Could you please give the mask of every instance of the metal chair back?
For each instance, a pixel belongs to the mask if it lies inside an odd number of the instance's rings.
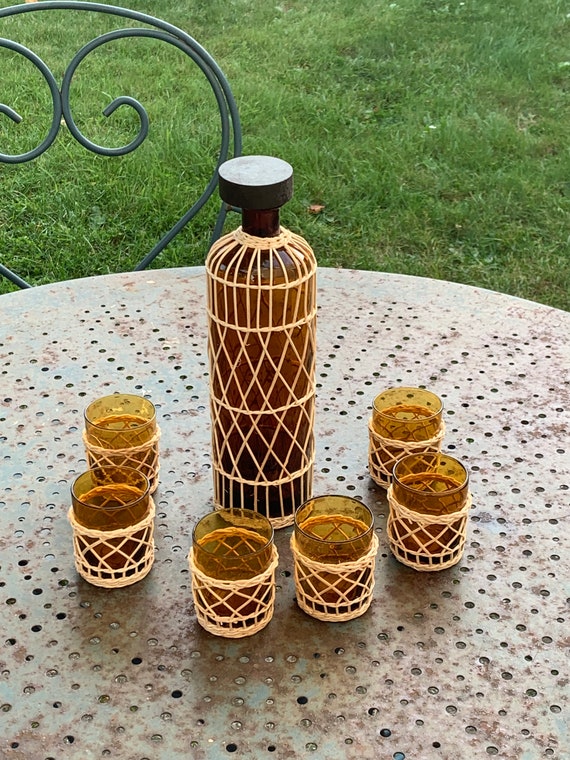
[[[217,155],[213,158],[211,177],[198,198],[135,266],[134,271],[147,268],[184,227],[200,212],[217,188],[217,172],[219,165],[227,159],[241,154],[241,128],[237,106],[228,81],[213,57],[191,36],[181,29],[160,19],[129,9],[100,3],[65,0],[44,0],[38,3],[27,3],[0,9],[0,35],[5,18],[24,14],[47,14],[51,11],[95,12],[116,17],[121,23],[135,21],[137,26],[120,28],[101,34],[82,46],[73,56],[59,81],[44,60],[32,50],[19,42],[0,37],[0,46],[24,57],[40,72],[49,88],[53,111],[49,131],[36,147],[18,154],[3,153],[0,146],[0,162],[11,164],[26,163],[38,158],[53,145],[63,124],[76,141],[87,150],[99,155],[113,157],[123,156],[136,150],[145,140],[149,132],[149,117],[146,109],[137,99],[126,95],[114,98],[103,111],[106,118],[122,107],[134,108],[139,124],[138,134],[124,146],[110,148],[97,144],[86,137],[74,120],[70,103],[70,91],[73,79],[79,66],[91,52],[116,40],[128,38],[148,38],[159,40],[180,50],[200,69],[209,84],[219,111],[221,128]],[[32,285],[5,264],[0,263],[0,273],[20,288],[28,288]],[[17,124],[22,120],[20,114],[8,104],[3,103],[0,88],[0,121],[8,119]],[[211,243],[220,236],[227,208],[222,203],[212,231]]]

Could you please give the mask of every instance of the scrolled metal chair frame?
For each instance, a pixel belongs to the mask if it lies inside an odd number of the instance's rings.
[[[221,121],[221,140],[215,169],[209,182],[199,198],[136,266],[135,271],[145,269],[202,208],[213,194],[217,186],[219,165],[230,157],[230,147],[234,156],[241,155],[242,141],[240,120],[236,102],[226,77],[213,57],[191,36],[176,26],[155,17],[125,8],[98,3],[68,0],[43,0],[39,3],[11,6],[0,10],[0,19],[26,13],[66,10],[99,12],[143,23],[148,26],[118,29],[100,35],[81,47],[66,68],[60,87],[47,64],[34,52],[20,43],[0,37],[0,47],[11,50],[25,57],[38,69],[48,84],[52,100],[53,116],[48,134],[35,148],[20,154],[7,154],[0,152],[0,162],[14,164],[32,161],[45,152],[55,141],[63,120],[76,141],[91,152],[107,156],[121,156],[136,150],[146,139],[149,129],[149,119],[146,109],[137,99],[129,96],[116,97],[102,112],[108,118],[121,106],[130,107],[136,111],[139,121],[139,133],[128,143],[119,147],[109,148],[93,142],[83,134],[74,121],[70,103],[70,93],[73,76],[81,63],[93,50],[116,39],[136,37],[157,39],[174,46],[191,58],[204,74],[216,98]],[[0,273],[20,288],[28,288],[32,286],[6,266],[0,264]],[[212,242],[220,236],[226,213],[226,206],[222,203],[212,234]],[[23,118],[9,105],[0,103],[0,113],[18,124]]]

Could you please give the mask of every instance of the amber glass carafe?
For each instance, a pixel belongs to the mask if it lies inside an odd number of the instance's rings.
[[[242,225],[214,244],[207,258],[210,386],[215,502],[218,508],[249,508],[265,514],[277,528],[291,523],[295,509],[311,496],[314,454],[315,343],[316,335],[316,260],[306,240],[280,226],[279,209],[292,195],[292,169],[286,162],[268,157],[254,156],[233,159],[220,167],[220,195],[225,202],[242,209]]]

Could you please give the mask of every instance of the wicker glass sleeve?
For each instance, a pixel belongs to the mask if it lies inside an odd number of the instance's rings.
[[[316,339],[316,261],[312,249],[303,238],[280,226],[279,208],[292,194],[292,169],[286,162],[265,157],[245,157],[228,162],[220,168],[220,193],[226,202],[242,207],[242,225],[213,245],[206,262],[208,293],[210,391],[214,480],[214,501],[217,508],[250,508],[265,514],[277,528],[293,523],[294,510],[311,496],[314,456],[315,345]]]
[[[144,578],[151,570],[154,560],[154,529],[155,507],[151,497],[149,479],[141,472],[129,467],[105,466],[88,470],[77,477],[71,487],[71,507],[68,514],[73,533],[73,544],[76,569],[83,578],[94,585],[109,588],[116,588],[130,585]]]
[[[273,527],[268,519],[254,510],[240,509],[226,509],[208,513],[198,522],[193,531],[193,544],[189,554],[193,599],[197,620],[204,629],[215,635],[233,638],[252,635],[266,626],[273,616],[275,596],[275,571],[278,560],[278,554],[273,542]]]
[[[374,518],[368,507],[358,500],[340,495],[328,495],[310,499],[296,511],[294,518],[294,531],[291,538],[297,602],[304,612],[322,621],[337,622],[351,620],[367,611],[373,599],[375,561],[378,548],[378,539],[374,532]]]
[[[435,571],[447,568],[459,562],[464,551],[467,529],[467,521],[472,501],[470,492],[468,471],[461,462],[445,453],[424,452],[405,456],[396,463],[393,472],[393,481],[388,491],[389,512],[387,531],[391,551],[400,562],[421,571]]]

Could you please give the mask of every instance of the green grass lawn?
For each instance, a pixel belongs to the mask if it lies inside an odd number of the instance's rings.
[[[160,0],[130,0],[130,8],[160,16],[191,33],[215,56],[231,83],[241,113],[245,153],[267,153],[287,159],[295,168],[295,197],[282,212],[283,223],[304,235],[313,245],[320,265],[389,271],[465,282],[570,309],[570,6],[558,0],[396,0]],[[180,215],[204,183],[216,151],[216,112],[207,105],[207,93],[179,52],[159,42],[127,40],[92,55],[77,83],[77,114],[90,138],[113,144],[130,140],[137,129],[132,113],[120,111],[106,125],[99,113],[112,98],[125,93],[141,99],[151,116],[151,136],[138,151],[120,160],[92,156],[62,131],[55,145],[37,161],[22,167],[1,166],[0,259],[37,283],[130,268]],[[27,117],[19,128],[0,115],[0,151],[7,152],[36,144],[50,118],[46,86],[12,53],[1,51],[0,99]],[[43,57],[59,75],[71,56],[59,59],[56,48],[64,41],[71,52],[108,26],[108,19],[42,13],[24,37],[22,19],[0,22],[0,36],[20,38]],[[158,259],[157,266],[202,264],[217,202]]]

